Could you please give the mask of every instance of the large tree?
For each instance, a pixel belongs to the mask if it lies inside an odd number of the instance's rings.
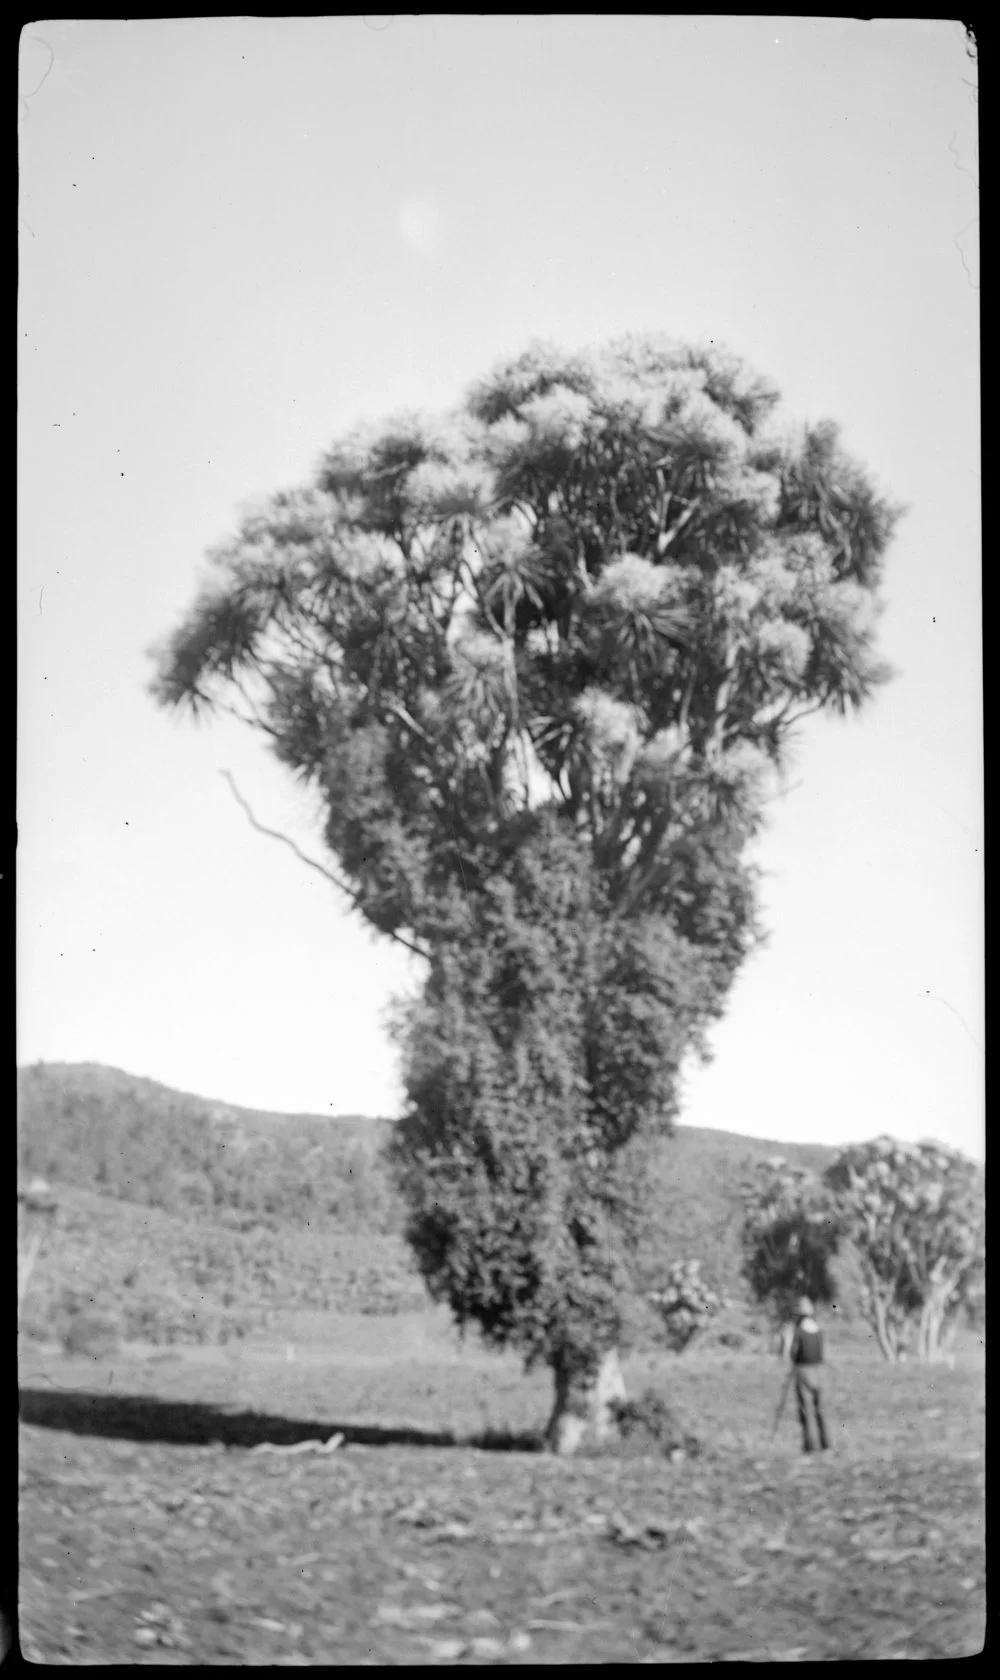
[[[932,1142],[911,1145],[883,1136],[845,1150],[824,1175],[842,1210],[843,1228],[859,1256],[863,1282],[862,1306],[885,1358],[893,1362],[912,1349],[923,1362],[938,1359],[961,1315],[974,1314],[983,1288],[985,1261],[985,1207],[982,1169],[959,1152]]]
[[[160,655],[156,692],[164,704],[234,711],[268,736],[278,757],[322,794],[327,844],[353,903],[371,925],[427,958],[426,989],[400,1028],[408,1103],[394,1153],[411,1208],[410,1237],[431,1289],[491,1338],[551,1364],[558,1393],[550,1439],[564,1445],[576,1434],[563,1424],[604,1387],[624,1328],[629,1242],[647,1140],[673,1123],[682,1058],[704,1041],[757,934],[754,873],[747,858],[771,773],[782,766],[793,725],[811,711],[860,708],[887,674],[875,647],[881,565],[897,514],[840,446],[834,425],[778,429],[776,391],[728,354],[633,339],[592,355],[537,348],[497,369],[440,423],[407,416],[331,448],[309,486],[275,496],[213,554],[211,579]]]

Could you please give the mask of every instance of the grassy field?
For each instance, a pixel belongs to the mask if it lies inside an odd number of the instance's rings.
[[[978,1652],[985,1636],[982,1351],[967,1341],[954,1368],[886,1367],[857,1336],[833,1347],[827,1397],[836,1449],[808,1460],[799,1454],[791,1406],[775,1441],[770,1438],[781,1367],[761,1353],[646,1354],[625,1367],[631,1393],[655,1385],[675,1403],[706,1449],[682,1462],[625,1453],[560,1462],[530,1450],[550,1400],[545,1376],[524,1378],[516,1361],[460,1346],[443,1316],[427,1313],[384,1318],[300,1313],[244,1341],[221,1347],[126,1348],[109,1359],[76,1358],[27,1339],[21,1352],[20,1607],[22,1649],[30,1659],[54,1663],[299,1665],[938,1658]],[[266,1448],[331,1435],[345,1437],[334,1453],[285,1455]]]

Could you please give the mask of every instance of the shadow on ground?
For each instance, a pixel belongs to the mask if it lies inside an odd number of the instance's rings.
[[[25,1424],[83,1435],[179,1445],[221,1444],[229,1448],[250,1448],[267,1443],[285,1448],[306,1441],[324,1441],[339,1432],[345,1445],[434,1447],[526,1452],[541,1450],[538,1436],[490,1430],[465,1436],[449,1431],[299,1420],[199,1402],[166,1400],[149,1396],[100,1394],[78,1390],[25,1388],[20,1390],[20,1421]]]

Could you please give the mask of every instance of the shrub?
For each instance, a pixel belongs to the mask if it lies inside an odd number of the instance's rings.
[[[707,1285],[700,1275],[700,1262],[696,1259],[674,1262],[669,1269],[663,1287],[648,1292],[647,1299],[661,1321],[663,1339],[673,1352],[682,1353],[728,1303]]]
[[[91,1303],[86,1304],[70,1291],[66,1290],[57,1316],[55,1327],[59,1342],[67,1355],[85,1355],[96,1359],[106,1357],[117,1352],[121,1342],[122,1325],[118,1316]]]
[[[700,1456],[703,1451],[702,1443],[679,1416],[675,1408],[655,1389],[646,1389],[637,1399],[617,1401],[613,1404],[612,1411],[619,1433],[618,1449],[644,1456],[654,1453],[674,1458]]]

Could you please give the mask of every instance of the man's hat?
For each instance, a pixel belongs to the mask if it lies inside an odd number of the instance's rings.
[[[798,1299],[797,1304],[797,1314],[801,1317],[813,1315],[813,1305],[808,1297],[803,1296]]]

